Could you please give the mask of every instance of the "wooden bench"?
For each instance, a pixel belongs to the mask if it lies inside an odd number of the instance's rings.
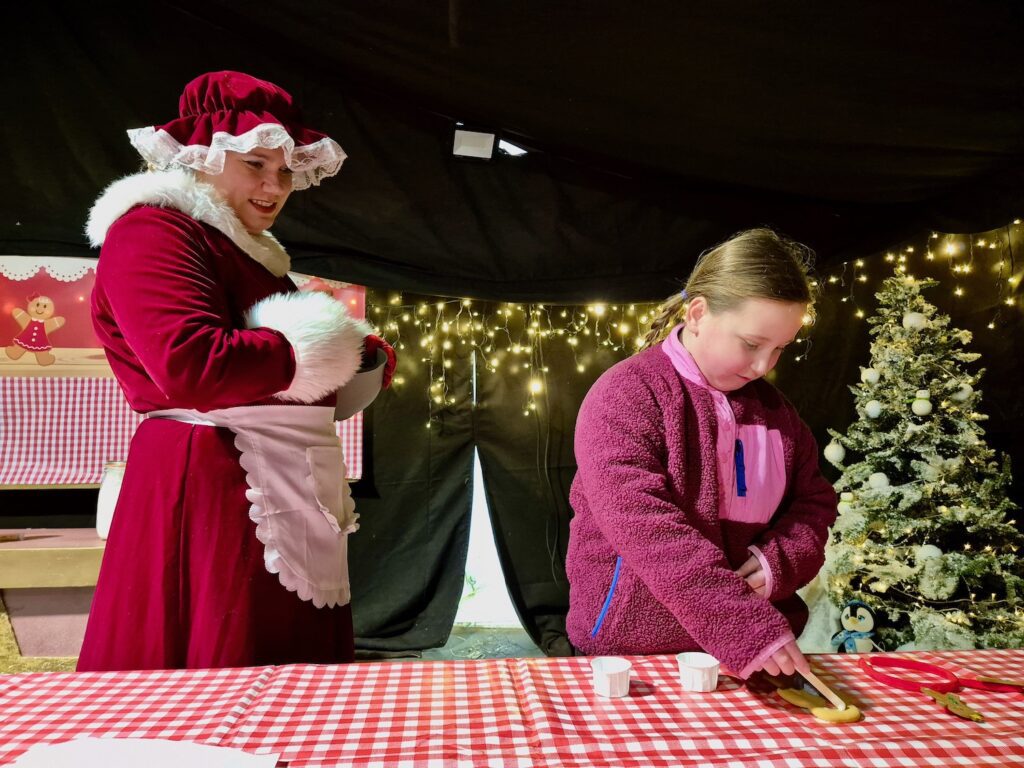
[[[68,529],[0,529],[0,595],[6,607],[21,654],[27,657],[78,656],[104,549],[104,542],[97,537],[94,527]]]

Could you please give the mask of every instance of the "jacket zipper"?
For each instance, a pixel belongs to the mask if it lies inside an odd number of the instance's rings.
[[[622,561],[622,557],[618,556],[616,562],[612,580],[607,596],[593,628],[590,634],[592,638],[598,633],[605,619],[611,603],[614,592],[616,588],[620,572]]]

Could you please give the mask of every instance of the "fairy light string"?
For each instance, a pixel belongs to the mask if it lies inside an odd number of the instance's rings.
[[[580,376],[597,376],[595,358],[600,350],[622,359],[638,350],[661,297],[648,303],[595,302],[579,305],[481,301],[466,297],[436,297],[406,300],[402,294],[367,291],[367,318],[399,352],[400,366],[394,381],[397,392],[406,384],[403,365],[420,364],[427,367],[431,420],[436,412],[457,405],[450,386],[453,367],[467,363],[474,355],[477,374],[511,376],[519,383],[524,417],[536,414],[551,385],[549,361],[565,354],[572,357],[571,371]],[[975,302],[986,298],[992,305],[985,308],[986,329],[992,332],[1020,319],[1009,314],[1021,310],[1020,286],[1024,271],[1014,258],[1024,232],[1019,218],[1002,228],[981,234],[927,233],[913,242],[872,257],[856,258],[832,265],[819,266],[815,282],[821,296],[819,304],[836,303],[842,322],[860,323],[875,310],[875,294],[884,279],[893,274],[937,278],[951,301],[945,303],[959,314],[979,312]],[[796,363],[807,360],[814,332],[812,325],[797,340]]]

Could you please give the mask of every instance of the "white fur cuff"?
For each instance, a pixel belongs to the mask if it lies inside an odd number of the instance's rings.
[[[246,314],[247,327],[266,327],[280,331],[293,347],[296,360],[296,371],[290,386],[276,395],[279,399],[309,403],[315,402],[347,383],[360,368],[365,337],[373,331],[367,323],[351,318],[342,303],[324,293],[316,292],[292,292],[272,295],[254,305]]]

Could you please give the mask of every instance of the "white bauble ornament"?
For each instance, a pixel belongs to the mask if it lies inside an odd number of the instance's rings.
[[[930,400],[930,390],[917,390],[915,399],[912,403],[911,408],[914,414],[921,416],[925,416],[932,412],[932,404]]]
[[[902,323],[903,327],[908,330],[919,330],[925,328],[928,323],[926,316],[919,312],[909,312],[903,315]]]
[[[942,557],[943,553],[941,549],[936,546],[928,544],[918,546],[915,552],[915,559],[917,563],[922,563],[928,560],[934,559]]]
[[[888,476],[882,472],[877,472],[870,475],[868,479],[868,485],[872,488],[878,490],[884,489],[889,487],[890,483]]]
[[[827,460],[834,464],[838,464],[842,462],[845,457],[846,453],[844,446],[836,440],[832,440],[824,449],[824,455]]]
[[[973,392],[973,387],[968,383],[964,383],[957,392],[951,395],[951,399],[958,402],[964,402],[970,397]]]
[[[880,378],[880,374],[878,370],[874,368],[869,367],[861,369],[861,381],[866,384],[872,385],[877,384]]]
[[[840,500],[837,505],[837,511],[841,514],[845,514],[851,512],[853,508],[852,503],[854,499],[853,493],[849,492],[844,492],[840,494]]]
[[[960,580],[958,575],[944,571],[944,563],[940,557],[924,561],[918,583],[918,587],[922,596],[930,600],[946,600],[954,595]]]
[[[881,414],[882,410],[882,406],[880,402],[876,400],[872,400],[865,404],[865,412],[868,417],[872,419],[878,418]]]

